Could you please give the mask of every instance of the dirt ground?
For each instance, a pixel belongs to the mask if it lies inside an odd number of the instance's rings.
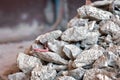
[[[29,47],[32,43],[32,41],[25,41],[23,42],[11,43],[5,44],[1,44],[0,47],[0,76],[3,76],[3,74],[9,67],[15,63],[16,63],[16,58],[18,53],[20,52],[24,52],[25,49]]]

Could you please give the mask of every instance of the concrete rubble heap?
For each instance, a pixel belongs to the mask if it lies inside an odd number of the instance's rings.
[[[38,36],[34,43],[31,45],[30,49],[27,53],[27,54],[23,53],[19,53],[18,55],[17,62],[19,68],[20,68],[21,72],[16,72],[18,73],[11,74],[8,76],[9,80],[39,80],[120,80],[120,1],[118,0],[104,0],[102,1],[97,1],[89,5],[84,5],[81,7],[77,9],[78,15],[69,21],[67,26],[68,28],[64,31],[63,32],[59,30],[52,31],[42,35]]]

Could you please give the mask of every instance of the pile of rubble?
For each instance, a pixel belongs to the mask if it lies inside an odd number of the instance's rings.
[[[98,1],[93,3],[89,5],[85,5],[77,9],[78,15],[78,16],[72,19],[68,24],[68,29],[63,32],[59,30],[57,30],[38,36],[34,43],[31,46],[29,52],[28,50],[29,55],[24,53],[19,53],[17,58],[17,62],[19,69],[20,67],[21,72],[19,72],[12,74],[8,76],[9,80],[120,80],[120,17],[119,19],[120,11],[120,1],[118,0],[113,0],[115,1],[109,0],[106,0],[102,1]]]

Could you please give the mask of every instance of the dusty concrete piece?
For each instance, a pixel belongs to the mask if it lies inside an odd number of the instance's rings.
[[[93,66],[94,68],[98,68],[107,67],[108,65],[108,60],[106,56],[103,55],[101,56],[94,62]]]
[[[89,31],[98,30],[99,27],[96,23],[96,21],[92,21],[88,22],[88,29]]]
[[[70,28],[75,26],[80,27],[89,25],[88,24],[88,19],[84,19],[75,17],[75,18],[72,19],[68,22],[67,27]]]
[[[44,44],[45,43],[48,41],[56,39],[60,37],[62,33],[62,31],[58,30],[50,32],[49,32],[45,34],[41,35],[36,38],[37,41],[39,41]]]
[[[96,60],[102,55],[103,55],[103,52],[100,50],[91,49],[87,50],[84,50],[81,54],[80,53],[74,61],[73,64],[74,67],[80,67],[85,66],[91,64]]]
[[[55,80],[77,80],[73,78],[74,77],[68,76],[63,76],[59,77]]]
[[[34,49],[38,48],[39,49],[43,49],[44,48],[43,45],[34,43],[33,45],[32,43],[32,49]]]
[[[87,30],[87,28],[85,27],[72,27],[74,28],[70,28],[63,32],[62,36],[61,37],[62,40],[65,41],[70,41],[68,42],[72,41],[77,42],[75,41],[80,41],[86,38]]]
[[[56,70],[57,71],[62,71],[67,69],[67,65],[58,65],[51,63],[50,62],[47,66],[52,69]]]
[[[69,44],[71,45],[66,45],[63,47],[63,51],[67,57],[71,59],[75,59],[77,55],[81,53],[81,49],[75,45]]]
[[[100,80],[113,80],[112,77],[114,77],[114,74],[113,74],[102,69],[98,69],[94,68],[93,69],[87,70],[84,75],[83,80],[97,80],[95,79]]]
[[[94,2],[91,4],[89,5],[97,7],[100,6],[104,6],[108,5],[112,3],[112,0],[106,1],[108,0],[104,0],[102,1],[98,1]]]
[[[42,65],[42,64],[40,60],[40,59],[37,58],[32,56],[27,55],[23,53],[19,53],[17,60],[17,63],[19,67],[24,73],[28,73],[29,72],[37,65],[43,66]]]
[[[106,21],[105,24],[102,25],[101,23],[100,30],[104,33],[108,34],[112,33],[112,34],[116,33],[120,31],[120,29],[119,25],[118,25],[111,21]]]
[[[100,36],[100,34],[97,30],[96,32],[87,32],[89,33],[85,35],[87,35],[85,40],[83,40],[81,44],[84,46],[90,45],[97,44],[99,36]]]
[[[65,71],[59,71],[57,75],[58,76],[68,76],[69,71],[63,70]]]
[[[76,68],[78,69],[70,70],[69,72],[69,76],[71,76],[75,78],[77,80],[81,80],[86,70],[82,68]]]
[[[56,70],[50,69],[46,66],[41,66],[43,67],[36,66],[36,69],[35,67],[31,73],[31,80],[54,80],[56,76],[57,73]]]
[[[41,52],[36,54],[41,58],[39,59],[49,62],[51,62],[59,64],[68,64],[68,61],[63,58],[60,57],[57,53],[49,52]]]
[[[63,50],[62,50],[64,45],[69,44],[67,42],[55,40],[51,40],[53,41],[50,41],[47,43],[50,50],[56,53],[57,53],[62,57],[66,56],[65,55],[63,52]]]
[[[106,49],[109,53],[109,51],[114,53],[116,55],[120,56],[120,46],[114,45],[109,47]]]
[[[15,74],[8,75],[8,79],[11,80],[29,80],[29,79],[23,72],[19,72],[17,73],[13,73]]]
[[[110,18],[112,15],[113,14],[107,11],[102,10],[95,7],[89,6],[90,5],[85,5],[83,6],[78,9],[77,10],[78,14],[82,17],[84,18],[89,17],[92,19],[103,20],[105,20],[110,19]]]

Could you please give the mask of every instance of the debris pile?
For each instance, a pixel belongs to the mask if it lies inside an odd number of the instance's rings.
[[[16,72],[18,73],[11,74],[8,76],[9,80],[120,80],[120,10],[120,4],[119,0],[106,0],[102,1],[98,1],[93,3],[89,5],[85,5],[77,9],[78,15],[80,15],[76,17],[71,20],[70,21],[67,26],[69,28],[63,32],[59,30],[57,30],[38,36],[35,41],[31,46],[29,52],[28,50],[29,55],[24,53],[19,53],[17,58],[17,62],[19,69],[20,67],[21,72]]]

